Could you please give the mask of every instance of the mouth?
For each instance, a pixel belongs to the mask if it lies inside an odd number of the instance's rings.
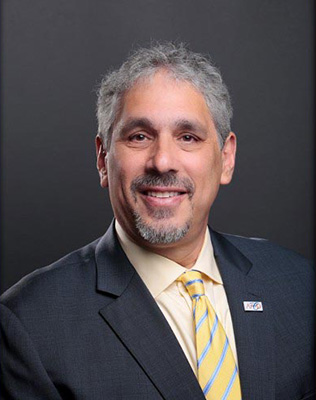
[[[181,191],[145,191],[141,193],[143,194],[143,195],[156,198],[167,198],[183,195],[187,192]]]
[[[185,199],[191,200],[194,193],[194,184],[188,177],[178,177],[173,173],[169,172],[159,175],[151,175],[147,174],[134,179],[131,185],[131,191],[134,197],[135,203],[137,200],[137,193],[148,208],[164,206],[174,206],[179,205]]]
[[[141,188],[139,191],[141,197],[147,206],[151,208],[162,207],[174,207],[179,206],[184,199],[188,193],[185,189],[181,188],[169,187],[149,187],[145,188]]]

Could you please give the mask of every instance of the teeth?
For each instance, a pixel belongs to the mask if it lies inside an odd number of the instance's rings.
[[[163,198],[171,197],[176,196],[181,194],[178,192],[158,192],[148,191],[147,194],[148,196],[162,198]]]

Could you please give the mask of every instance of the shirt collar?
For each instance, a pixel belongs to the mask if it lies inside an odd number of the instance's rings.
[[[147,250],[134,243],[115,219],[115,228],[121,245],[127,257],[138,273],[154,298],[156,298],[182,274],[188,270],[186,268],[167,258]],[[217,283],[223,284],[214,256],[209,230],[206,229],[204,241],[201,251],[195,264],[192,268],[201,272]]]

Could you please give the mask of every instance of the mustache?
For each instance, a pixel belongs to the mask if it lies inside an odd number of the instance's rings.
[[[176,173],[170,172],[164,172],[166,173],[159,174],[153,173],[149,174],[145,174],[134,179],[131,184],[131,191],[135,196],[136,191],[141,190],[144,186],[149,187],[161,186],[168,187],[174,186],[184,188],[191,198],[195,191],[195,187],[193,183],[189,178],[185,177],[182,178],[177,176]]]

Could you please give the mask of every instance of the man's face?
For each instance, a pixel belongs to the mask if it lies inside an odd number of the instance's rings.
[[[204,234],[210,208],[217,194],[220,184],[229,183],[233,172],[236,145],[235,136],[231,133],[221,152],[215,127],[203,96],[190,83],[175,81],[162,70],[144,82],[138,83],[126,93],[121,113],[114,128],[110,148],[102,155],[102,142],[97,138],[98,164],[102,187],[108,186],[114,214],[123,228],[135,242],[152,247],[173,245],[179,241],[186,242]]]

